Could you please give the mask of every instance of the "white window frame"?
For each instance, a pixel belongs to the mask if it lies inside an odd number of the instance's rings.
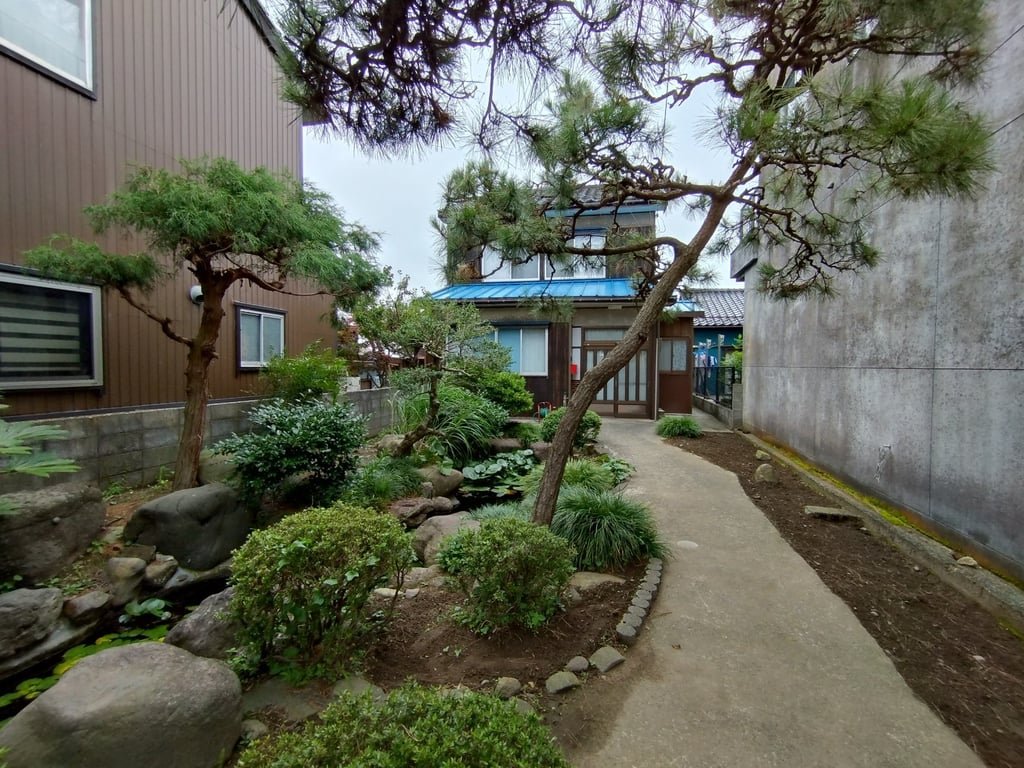
[[[264,345],[263,341],[264,327],[263,319],[269,317],[281,320],[280,350],[277,355],[285,355],[286,313],[269,309],[263,309],[238,305],[237,323],[238,367],[243,370],[260,370],[268,366],[269,360],[261,360],[257,361],[245,360],[242,356],[243,347],[241,322],[244,315],[257,316],[260,320],[260,335],[258,345],[259,352],[262,359]]]
[[[37,52],[29,51],[16,43],[0,35],[0,47],[46,72],[51,73],[66,82],[92,93],[94,89],[94,60],[93,45],[94,31],[93,0],[81,0],[83,6],[81,13],[84,18],[84,22],[79,32],[83,39],[84,49],[85,78],[83,78],[68,72],[48,61]]]
[[[496,343],[501,344],[498,337],[499,331],[508,331],[515,330],[519,331],[519,352],[520,370],[515,372],[524,377],[547,376],[549,365],[549,329],[545,326],[541,327],[537,326],[516,326],[507,326],[495,327],[493,333],[493,339]],[[544,356],[544,369],[541,371],[522,371],[522,365],[523,356],[522,351],[523,338],[522,334],[524,330],[539,330],[543,330],[544,334],[543,350]]]
[[[512,277],[512,261],[504,260],[491,246],[485,246],[481,258],[481,273],[483,282],[535,282],[540,280],[540,259],[532,255],[529,260],[522,264],[534,264],[536,275],[525,277]],[[493,264],[497,260],[501,260],[499,265]]]
[[[582,258],[574,255],[569,257],[570,261],[563,265],[555,268],[552,279],[602,279],[607,277],[607,261],[604,255],[589,257],[589,260],[600,258],[603,263],[599,266],[592,266],[580,263],[573,264],[572,261]],[[602,232],[589,232],[576,235],[568,242],[574,247],[581,248],[603,248],[606,243],[606,235]],[[595,244],[595,239],[600,243]]]
[[[90,318],[92,345],[91,366],[91,376],[81,377],[45,377],[30,379],[5,379],[0,376],[0,390],[45,389],[61,389],[94,387],[103,386],[103,368],[102,289],[98,287],[39,278],[13,272],[0,272],[0,282],[19,285],[84,294],[90,296]]]

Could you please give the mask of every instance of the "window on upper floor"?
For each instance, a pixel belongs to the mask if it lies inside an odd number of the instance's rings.
[[[554,279],[590,279],[606,277],[605,256],[593,256],[585,258],[578,256],[574,256],[567,262],[556,266],[552,275]],[[605,247],[606,239],[604,233],[586,233],[577,235],[569,242],[574,248],[599,249]]]
[[[98,386],[103,384],[101,289],[97,287],[41,279],[21,274],[0,272],[0,390],[85,387]]]
[[[239,353],[238,366],[243,369],[257,369],[265,367],[273,357],[284,353],[284,336],[285,314],[277,311],[238,306],[238,349]]]
[[[508,349],[511,355],[510,371],[526,376],[547,376],[547,357],[548,343],[546,327],[506,327],[496,328],[494,337],[497,342]]]
[[[533,257],[524,262],[515,264],[503,259],[496,250],[486,247],[483,252],[481,259],[481,273],[483,281],[528,280],[540,280],[540,265],[541,259]]]
[[[93,0],[0,0],[0,49],[27,63],[68,83],[92,91],[93,87],[92,16]]]

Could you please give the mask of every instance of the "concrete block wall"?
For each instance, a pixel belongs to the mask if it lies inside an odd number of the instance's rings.
[[[150,484],[173,469],[183,417],[183,406],[172,406],[40,420],[68,431],[68,439],[44,444],[40,447],[62,457],[73,459],[81,468],[74,475],[55,475],[48,479],[0,474],[0,493],[43,487],[59,482],[86,482],[105,488],[114,483],[129,487]],[[208,447],[234,433],[242,433],[251,428],[248,413],[255,400],[213,403],[209,404],[205,443]],[[392,424],[391,390],[380,389],[346,393],[358,412],[368,418],[367,427],[371,436],[378,434]]]
[[[746,300],[743,421],[746,428],[794,450],[860,488],[909,511],[919,524],[999,571],[1024,579],[1024,475],[1019,468],[1024,449],[1024,297],[1020,279],[1024,272],[1024,121],[1014,119],[1024,112],[1024,95],[1016,76],[1024,50],[1024,35],[1012,35],[1024,22],[1024,5],[1014,0],[991,2],[990,58],[984,83],[968,94],[993,127],[994,169],[977,200],[936,199],[890,203],[875,214],[871,232],[885,259],[875,270],[839,279],[837,299],[773,302],[758,292],[756,269],[746,272]],[[780,255],[762,251],[757,258],[776,260]]]

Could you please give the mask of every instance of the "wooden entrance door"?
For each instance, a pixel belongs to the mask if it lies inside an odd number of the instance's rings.
[[[595,411],[603,415],[645,417],[649,416],[651,394],[649,383],[649,354],[647,349],[641,349],[630,360],[596,395],[592,406]],[[614,346],[614,342],[610,340],[591,341],[585,340],[583,348],[583,371],[586,372],[601,362]],[[588,337],[593,335],[588,330]]]
[[[667,413],[692,413],[692,381],[690,369],[691,345],[690,338],[677,338],[667,337],[658,340],[658,409]]]

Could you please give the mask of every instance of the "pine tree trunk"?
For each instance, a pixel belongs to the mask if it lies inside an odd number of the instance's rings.
[[[696,264],[699,256],[710,240],[729,205],[729,200],[725,196],[713,201],[699,231],[688,244],[676,246],[673,261],[649,293],[621,342],[597,365],[584,375],[568,403],[555,435],[539,488],[532,519],[537,524],[550,525],[554,514],[566,463],[570,457],[576,430],[596,394],[636,353],[650,336],[679,283]]]
[[[172,489],[176,491],[194,487],[198,484],[200,457],[203,447],[209,397],[209,367],[217,356],[215,348],[224,314],[222,306],[223,291],[209,290],[204,287],[204,300],[202,314],[198,331],[189,344],[186,371],[186,394],[182,432],[179,440]]]

